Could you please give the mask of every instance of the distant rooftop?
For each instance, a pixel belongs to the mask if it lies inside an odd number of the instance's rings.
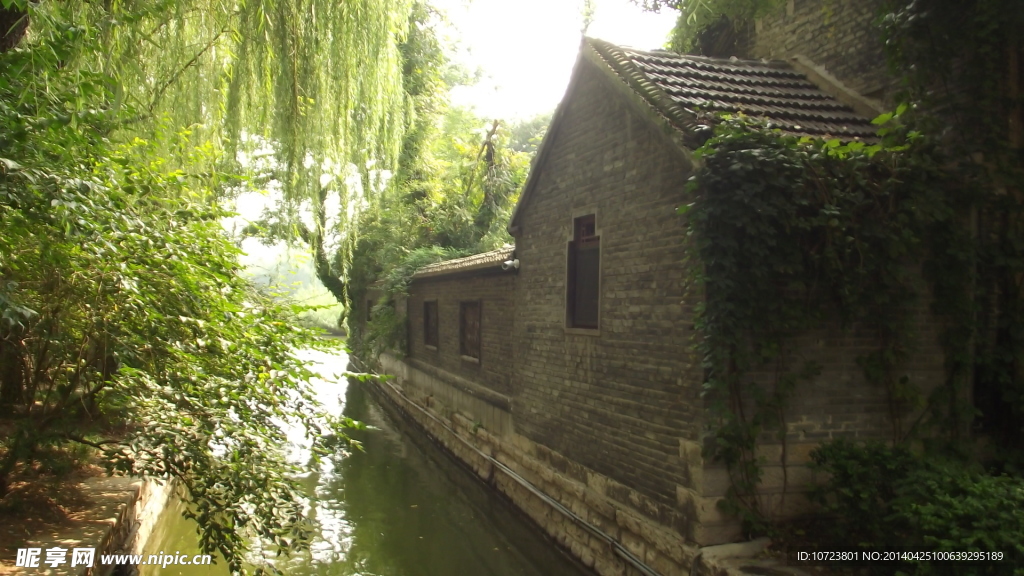
[[[685,130],[693,127],[693,118],[699,111],[737,113],[764,118],[783,131],[794,135],[872,141],[877,137],[869,118],[859,115],[850,107],[820,89],[805,76],[783,61],[758,61],[710,58],[677,54],[665,51],[644,51],[618,46],[596,39],[587,39],[588,43],[622,80],[675,123],[683,116],[690,117],[676,127]]]
[[[412,279],[420,279],[450,274],[480,270],[489,268],[498,267],[504,262],[512,258],[515,248],[514,246],[506,245],[499,249],[456,259],[439,262],[422,267],[413,274]]]

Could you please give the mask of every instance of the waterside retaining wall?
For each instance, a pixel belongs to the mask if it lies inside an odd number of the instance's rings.
[[[679,533],[649,517],[653,503],[634,490],[589,469],[515,432],[511,411],[446,381],[443,375],[427,373],[398,358],[384,354],[380,360],[384,371],[395,378],[375,382],[374,389],[457,459],[523,511],[556,542],[600,576],[661,576],[745,574],[744,569],[772,567],[776,574],[802,574],[793,568],[784,567],[763,553],[768,543],[764,540],[720,546],[699,547],[686,541]]]

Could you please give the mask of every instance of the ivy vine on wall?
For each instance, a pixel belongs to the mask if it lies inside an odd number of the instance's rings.
[[[904,99],[920,103],[920,108],[930,112],[923,130],[940,136],[951,157],[961,159],[956,179],[973,185],[980,191],[975,197],[975,243],[962,247],[974,261],[970,307],[959,312],[967,329],[949,338],[972,339],[968,357],[948,359],[964,378],[972,378],[975,404],[980,412],[977,427],[992,440],[986,459],[1003,461],[998,468],[1024,471],[1024,259],[1024,44],[1020,40],[1024,22],[1024,4],[1018,0],[893,0],[880,20],[892,69],[904,79]]]
[[[695,152],[702,165],[687,187],[693,201],[679,210],[688,217],[693,251],[703,265],[694,268],[691,288],[706,294],[697,316],[698,346],[706,374],[705,396],[714,429],[707,456],[727,464],[733,485],[725,506],[752,521],[771,515],[756,495],[763,468],[756,451],[758,441],[775,438],[785,446],[787,404],[798,384],[817,377],[822,367],[799,356],[793,338],[831,320],[873,335],[876,348],[858,359],[866,381],[887,391],[893,442],[900,442],[927,421],[921,408],[942,406],[945,395],[959,398],[965,381],[953,379],[927,399],[901,370],[913,343],[912,316],[928,289],[921,273],[941,269],[946,273],[964,258],[953,252],[967,232],[961,217],[962,191],[945,177],[946,159],[934,141],[905,126],[907,106],[877,119],[882,140],[874,144],[793,136],[743,116],[724,116],[716,126],[714,136]],[[942,276],[949,285],[942,294],[951,300],[962,293],[968,276]]]

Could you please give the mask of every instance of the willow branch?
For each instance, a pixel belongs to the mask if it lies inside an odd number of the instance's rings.
[[[151,116],[156,106],[162,98],[168,88],[176,82],[184,72],[198,63],[199,59],[214,46],[221,37],[230,30],[227,28],[223,28],[197,53],[185,64],[174,73],[161,87],[156,93],[148,108]]]

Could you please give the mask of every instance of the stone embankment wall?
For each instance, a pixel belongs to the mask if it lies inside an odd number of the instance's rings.
[[[780,559],[764,552],[769,544],[767,538],[745,543],[700,547],[649,517],[646,508],[651,503],[641,494],[514,432],[511,413],[480,400],[475,395],[418,370],[394,356],[385,355],[380,358],[383,369],[397,378],[371,384],[388,405],[398,408],[405,419],[420,427],[435,441],[525,513],[559,545],[600,576],[739,576],[752,573],[806,576],[805,572],[782,565]],[[448,387],[443,394],[437,394],[443,385]]]
[[[617,502],[609,494],[633,492],[635,506],[642,507],[644,498],[610,478],[588,469],[513,431],[511,413],[484,402],[471,394],[451,386],[444,396],[437,393],[440,383],[435,377],[415,369],[395,357],[385,355],[381,359],[385,372],[399,376],[395,380],[376,384],[389,401],[401,408],[407,417],[427,431],[435,440],[513,502],[562,546],[601,576],[644,574],[628,564],[608,541],[596,535],[558,510],[545,495],[621,544],[632,555],[665,576],[687,574],[698,549],[684,543],[677,533],[648,519],[636,509]],[[530,483],[539,493],[529,489],[494,463],[491,458]]]

